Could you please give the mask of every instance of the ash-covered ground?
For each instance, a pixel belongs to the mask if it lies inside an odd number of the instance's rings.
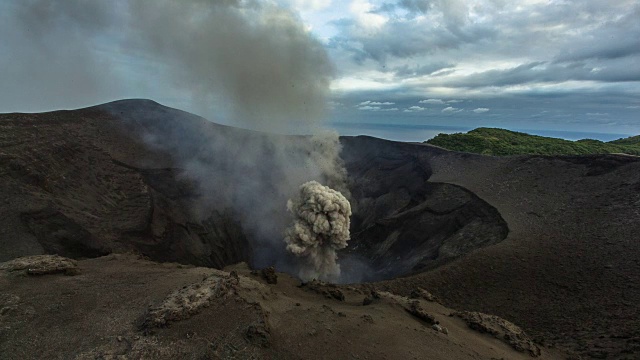
[[[135,358],[156,346],[175,349],[157,356],[177,356],[172,352],[198,348],[204,356],[227,356],[204,349],[222,334],[207,332],[191,338],[189,327],[207,323],[215,328],[217,315],[195,310],[186,322],[177,321],[149,336],[137,322],[152,301],[156,304],[182,286],[191,286],[204,274],[228,275],[212,271],[245,261],[254,269],[270,267],[298,276],[302,259],[286,250],[284,230],[293,222],[286,204],[306,181],[316,180],[346,194],[352,211],[348,246],[335,248],[341,273],[336,282],[362,284],[321,289],[315,303],[319,307],[331,298],[332,289],[340,290],[364,322],[348,326],[380,326],[379,332],[362,337],[345,329],[341,337],[351,342],[353,354],[363,358],[394,358],[394,354],[373,346],[384,326],[410,327],[400,343],[386,344],[399,354],[420,358],[422,349],[405,347],[425,339],[427,345],[446,335],[447,340],[431,358],[443,358],[457,344],[466,344],[460,358],[477,352],[481,357],[514,358],[518,352],[489,355],[488,348],[498,349],[490,335],[457,337],[455,330],[445,334],[432,329],[429,318],[400,297],[425,288],[449,308],[495,314],[524,328],[545,356],[558,355],[545,349],[589,357],[632,358],[640,353],[640,334],[636,323],[640,315],[640,246],[637,240],[640,199],[640,160],[623,156],[548,157],[526,156],[498,158],[450,152],[427,145],[392,142],[368,137],[288,137],[258,133],[213,124],[201,118],[145,100],[127,100],[79,110],[36,114],[5,114],[0,116],[0,262],[28,255],[55,254],[79,260],[79,276],[49,275],[37,277],[6,269],[0,281],[3,330],[0,354],[19,354],[8,358],[71,357],[97,357],[115,353]],[[248,311],[253,300],[230,301],[215,297],[216,304],[233,308],[229,313],[258,319],[270,329],[269,350],[255,352],[263,357],[294,358],[317,353],[284,350],[296,345],[294,336],[286,329],[295,319],[286,315],[290,309],[267,295],[281,290],[291,299],[291,309],[298,308],[298,289],[269,290],[260,284],[262,300],[280,304],[272,318]],[[389,316],[383,309],[360,313],[373,288],[407,309]],[[236,335],[251,348],[260,348],[261,331],[253,319]],[[104,255],[126,252],[147,260],[203,267],[185,274],[175,266],[118,258],[110,263]],[[75,337],[88,330],[80,316],[99,324],[81,347]],[[298,343],[329,342],[338,335],[324,328],[322,339],[305,338]],[[109,313],[109,308],[120,308],[119,297],[135,305],[125,314]],[[68,339],[47,336],[48,331],[63,323]],[[78,351],[69,353],[60,346],[38,353],[54,339]],[[454,328],[441,318],[448,311],[426,308],[423,312]],[[426,338],[411,333],[417,315]],[[137,278],[138,267],[163,269]],[[104,289],[106,298],[88,294],[98,288]],[[464,315],[459,318],[487,320],[491,318]],[[97,339],[114,337],[112,345]]]

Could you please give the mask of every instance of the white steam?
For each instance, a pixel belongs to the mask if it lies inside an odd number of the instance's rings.
[[[351,207],[349,202],[341,193],[315,181],[309,181],[301,186],[299,193],[296,197],[288,201],[287,207],[294,217],[293,223],[285,232],[285,241],[287,245],[287,250],[303,260],[300,270],[299,275],[303,280],[319,279],[329,281],[338,281],[340,274],[340,267],[337,261],[337,251],[346,247],[350,237],[350,225]]]

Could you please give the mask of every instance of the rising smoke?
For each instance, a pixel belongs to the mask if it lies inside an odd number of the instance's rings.
[[[235,124],[263,131],[278,132],[289,131],[301,123],[313,126],[323,117],[326,104],[325,98],[333,72],[333,67],[322,45],[308,33],[296,15],[270,1],[240,0],[194,0],[184,1],[162,0],[155,1],[129,0],[132,36],[129,46],[141,49],[163,62],[173,85],[177,88],[190,94],[193,101],[207,114],[213,103],[216,115],[223,109]]]
[[[175,1],[115,0],[106,5],[91,1],[9,0],[1,10],[10,43],[16,56],[0,55],[0,65],[10,73],[21,75],[5,79],[24,90],[19,99],[37,99],[51,108],[103,102],[114,98],[139,97],[188,98],[190,107],[214,121],[266,132],[260,133],[226,128],[213,132],[193,130],[176,123],[165,112],[139,111],[128,121],[150,123],[141,135],[149,144],[171,153],[174,167],[184,169],[183,176],[199,183],[201,197],[192,211],[204,221],[214,212],[232,211],[242,224],[253,245],[253,265],[257,267],[275,265],[281,270],[295,272],[298,261],[285,251],[284,232],[291,220],[284,210],[288,199],[295,197],[300,185],[315,180],[327,185],[349,197],[346,171],[339,155],[341,148],[337,133],[321,131],[333,67],[321,43],[311,36],[295,14],[270,0],[195,0]],[[314,136],[292,137],[277,134],[312,132]]]
[[[323,116],[333,67],[321,43],[310,35],[294,13],[269,0],[158,0],[154,1],[134,0],[93,1],[79,0],[52,1],[47,0],[5,0],[0,3],[0,73],[2,77],[0,105],[18,111],[48,110],[89,105],[127,97],[148,97],[161,98],[180,108],[187,106],[212,120],[223,121],[257,130],[283,132],[303,124],[314,127]],[[188,98],[188,104],[172,100]]]
[[[350,225],[351,207],[349,202],[341,193],[319,183],[315,181],[311,181],[302,185],[297,196],[287,202],[287,209],[294,215],[294,223],[285,231],[285,240],[287,244],[287,250],[303,260],[299,273],[300,277],[304,280],[317,279],[334,282],[340,280],[340,268],[336,251],[345,248],[350,237]]]

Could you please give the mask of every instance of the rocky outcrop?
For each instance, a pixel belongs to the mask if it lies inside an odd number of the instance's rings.
[[[411,301],[408,306],[405,307],[406,311],[417,318],[429,325],[433,325],[438,324],[434,316],[426,312],[421,306],[419,301]]]
[[[148,330],[155,327],[161,327],[166,326],[171,323],[187,319],[209,306],[218,299],[231,296],[236,293],[234,289],[238,282],[237,275],[235,277],[220,275],[211,275],[197,283],[191,284],[173,292],[166,297],[161,303],[150,307],[148,311],[144,316],[140,325],[141,330]]]
[[[42,275],[62,273],[68,275],[76,275],[79,273],[77,261],[56,255],[36,255],[25,257],[17,258],[8,262],[0,263],[0,270],[2,270],[13,273],[25,273],[29,275]]]
[[[533,357],[537,357],[541,355],[541,350],[523,330],[514,324],[497,316],[476,312],[463,311],[451,314],[464,320],[470,328],[480,332],[489,334],[507,343],[516,350],[522,352],[526,352]]]

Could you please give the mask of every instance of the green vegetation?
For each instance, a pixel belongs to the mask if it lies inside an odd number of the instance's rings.
[[[525,154],[548,155],[572,155],[618,153],[640,155],[640,136],[636,136],[607,142],[591,139],[572,141],[555,138],[532,135],[524,133],[494,128],[478,128],[466,133],[440,134],[425,143],[451,150],[490,155],[518,155]]]
[[[626,138],[615,140],[608,143],[614,144],[623,145],[640,145],[640,135],[636,135],[638,136],[634,136]]]

